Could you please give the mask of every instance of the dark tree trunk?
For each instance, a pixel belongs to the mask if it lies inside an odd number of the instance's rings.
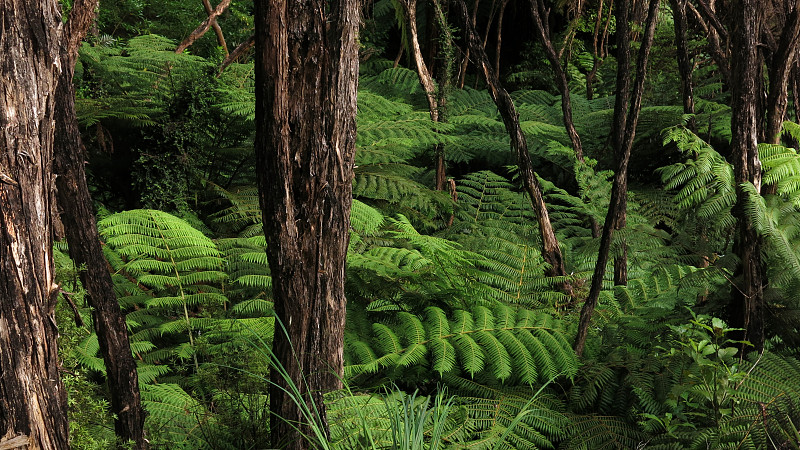
[[[52,169],[55,93],[60,68],[59,47],[61,20],[58,1],[36,1],[6,0],[0,4],[3,27],[0,35],[0,128],[5,131],[0,135],[0,445],[23,449],[69,449],[66,393],[60,378],[57,345],[58,330],[55,322],[54,311],[60,289],[54,279],[52,237],[54,193]]]
[[[761,188],[761,165],[757,151],[757,138],[759,117],[757,113],[759,78],[761,74],[758,52],[758,36],[762,21],[759,12],[759,2],[755,0],[742,0],[731,7],[732,71],[731,89],[732,93],[731,146],[737,195],[737,201],[734,211],[737,221],[737,233],[733,247],[741,262],[736,274],[729,311],[732,326],[745,329],[744,339],[749,340],[758,351],[762,350],[764,343],[764,303],[763,286],[764,280],[761,256],[761,247],[754,223],[748,215],[746,205],[749,201],[747,194],[740,186],[744,183],[752,183],[757,191]]]
[[[494,70],[498,77],[500,76],[500,61],[502,41],[502,28],[505,10],[510,0],[502,0],[499,11],[498,18],[498,22],[496,30],[496,44],[495,55]]]
[[[574,348],[578,355],[582,355],[593,313],[598,301],[609,257],[613,232],[625,227],[627,203],[627,175],[629,161],[639,115],[648,59],[654,36],[659,0],[650,0],[644,34],[637,59],[636,82],[631,96],[628,66],[630,60],[629,19],[630,0],[624,0],[618,4],[617,14],[619,55],[618,60],[617,87],[618,91],[615,106],[614,122],[615,130],[614,137],[616,169],[609,208],[603,228],[597,262],[594,271],[590,291],[581,311],[579,325]],[[627,276],[627,266],[618,268],[616,264],[624,264],[625,258],[615,263],[615,283],[620,283],[618,276]],[[627,248],[623,242],[622,255],[627,254]],[[631,99],[628,112],[628,98]]]
[[[62,70],[56,91],[55,112],[55,144],[53,169],[56,174],[57,200],[69,247],[69,253],[76,265],[86,267],[80,273],[80,279],[88,294],[89,303],[93,309],[93,322],[106,368],[106,372],[111,398],[111,409],[115,416],[115,430],[121,444],[125,449],[127,441],[134,441],[136,450],[149,448],[143,432],[145,414],[141,406],[136,365],[130,349],[125,320],[114,292],[114,286],[101,248],[91,199],[86,182],[84,163],[85,158],[74,105],[75,94],[72,79],[77,52],[81,40],[93,21],[97,0],[75,2],[68,21],[65,36],[62,40]]]
[[[670,0],[671,7],[673,11],[673,16],[678,68],[681,79],[681,89],[683,104],[684,114],[695,115],[695,107],[693,93],[692,72],[693,68],[688,48],[688,40],[687,36],[688,30],[686,10],[686,4],[687,0]],[[695,120],[692,116],[687,126],[691,131],[696,132],[696,125]]]
[[[537,217],[541,234],[543,248],[542,253],[544,259],[550,267],[547,272],[547,276],[565,276],[565,271],[563,257],[555,235],[543,197],[540,184],[533,170],[525,136],[521,130],[517,113],[511,98],[498,79],[486,55],[479,37],[469,20],[464,0],[458,0],[453,3],[455,12],[465,30],[467,42],[475,63],[484,73],[490,94],[497,106],[511,139],[511,145],[516,153],[520,173],[525,188],[531,199],[532,205]],[[568,295],[572,295],[572,285],[568,282],[564,282],[563,289]]]
[[[277,448],[304,449],[310,446],[301,435],[313,436],[297,402],[304,402],[319,413],[317,419],[327,429],[323,394],[341,387],[345,309],[344,285],[346,252],[349,239],[349,224],[356,131],[355,126],[358,50],[357,36],[360,13],[358,0],[292,2],[287,0],[259,0],[255,2],[256,44],[256,149],[259,193],[273,284],[273,295],[277,320],[274,347],[276,357],[302,398],[293,398],[283,389],[291,389],[277,369],[272,369],[270,396],[272,445]]]
[[[788,102],[788,92],[790,75],[795,61],[800,33],[800,14],[798,14],[798,7],[794,7],[782,29],[780,40],[768,68],[769,72],[769,90],[767,99],[766,126],[765,138],[767,142],[775,144],[780,143],[780,132],[785,119]]]
[[[581,162],[584,160],[581,140],[575,128],[572,115],[571,100],[567,77],[561,65],[561,61],[553,46],[549,32],[549,26],[547,22],[547,16],[543,18],[540,9],[543,9],[540,0],[529,0],[531,14],[536,30],[536,34],[537,38],[544,48],[546,56],[553,71],[554,79],[561,95],[562,112],[565,128],[572,144],[576,159]]]

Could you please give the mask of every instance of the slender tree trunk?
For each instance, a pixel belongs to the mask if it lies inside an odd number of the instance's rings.
[[[470,57],[470,47],[468,46],[466,50],[459,74],[459,81],[458,85],[459,89],[463,89],[465,83],[466,73]],[[477,19],[478,7],[481,0],[475,0],[473,7],[471,19],[471,24],[473,29],[476,29],[477,25]]]
[[[81,281],[88,294],[89,303],[93,309],[93,323],[105,364],[111,399],[111,408],[115,418],[115,429],[121,447],[127,448],[127,441],[134,441],[136,450],[149,448],[143,432],[145,414],[141,406],[136,366],[129,344],[126,323],[115,294],[114,287],[100,244],[91,198],[87,187],[84,166],[85,158],[74,105],[75,94],[72,79],[78,48],[94,18],[98,0],[79,1],[74,3],[62,42],[62,70],[56,91],[55,112],[55,133],[54,170],[56,174],[57,199],[69,246],[69,253],[76,265],[87,267],[80,272]]]
[[[636,80],[632,95],[629,94],[630,85],[628,65],[630,59],[629,20],[630,0],[623,0],[618,5],[616,21],[618,25],[618,43],[620,50],[618,58],[617,87],[618,91],[615,105],[614,124],[617,130],[614,135],[616,167],[609,208],[603,228],[598,259],[595,267],[589,294],[581,310],[579,326],[574,347],[578,355],[582,355],[593,313],[598,301],[609,257],[613,232],[625,226],[627,203],[627,178],[628,166],[640,110],[649,52],[652,46],[658,10],[659,0],[650,0],[644,34],[637,59]],[[622,268],[617,268],[615,262],[615,283],[622,281],[617,279],[617,271],[622,272]],[[630,110],[628,111],[627,98],[630,98]],[[628,249],[624,245],[622,251],[626,253]],[[627,278],[627,266],[623,275]],[[626,97],[623,103],[619,97]]]
[[[686,10],[686,4],[687,0],[670,0],[671,7],[673,11],[673,18],[678,67],[681,79],[681,89],[683,104],[684,114],[695,115],[695,108],[693,92],[692,72],[693,68],[688,49],[688,40],[687,36],[688,30]],[[693,116],[689,122],[688,127],[691,131],[696,132],[696,124]]]
[[[744,338],[752,343],[756,350],[762,350],[764,343],[764,298],[763,291],[764,277],[761,256],[761,244],[753,222],[747,213],[748,194],[741,187],[743,183],[752,183],[757,191],[761,188],[761,166],[757,150],[757,138],[759,117],[757,113],[759,78],[761,74],[758,52],[758,36],[762,21],[757,0],[742,0],[731,7],[732,71],[732,91],[731,146],[737,197],[734,213],[737,220],[737,232],[733,248],[741,261],[736,273],[729,310],[732,326],[745,329]]]
[[[66,393],[60,378],[57,345],[58,330],[55,322],[54,311],[60,290],[54,279],[52,237],[54,193],[52,169],[55,93],[60,68],[59,43],[61,36],[61,17],[56,0],[29,1],[7,0],[0,3],[0,15],[4,18],[0,41],[0,129],[5,130],[0,136],[0,445],[23,449],[69,449]]]
[[[211,21],[211,25],[216,35],[218,43],[222,48],[227,59],[229,55],[227,44],[222,30],[217,21],[216,17]],[[203,5],[207,15],[210,16],[214,14],[214,7],[213,9],[209,0],[202,0]]]
[[[236,61],[240,58],[249,50],[254,46],[255,40],[255,35],[251,35],[248,39],[240,44],[225,58],[220,66],[218,76],[231,64]]]
[[[255,4],[256,42],[256,149],[259,193],[273,283],[273,295],[278,323],[274,340],[274,353],[302,397],[294,398],[285,391],[290,388],[277,369],[272,369],[270,396],[272,445],[277,448],[304,449],[310,446],[301,435],[312,436],[297,402],[304,402],[317,413],[317,420],[327,429],[323,393],[341,388],[345,310],[344,284],[346,252],[349,240],[349,224],[356,131],[355,122],[358,67],[358,31],[360,11],[358,0],[310,0],[302,3],[285,0],[257,0]]]
[[[453,3],[455,11],[465,29],[467,42],[475,63],[484,73],[490,94],[497,106],[511,139],[511,145],[516,153],[520,173],[525,188],[531,199],[532,205],[538,220],[543,245],[542,254],[545,261],[550,267],[547,272],[547,276],[565,276],[565,271],[563,257],[556,238],[543,197],[540,184],[534,172],[528,151],[527,143],[519,123],[518,115],[511,98],[498,79],[486,55],[479,37],[469,21],[464,0],[458,0]],[[572,287],[570,283],[565,281],[562,288],[567,295],[572,295]]]
[[[195,30],[190,33],[190,35],[181,42],[174,52],[180,54],[187,48],[193,44],[196,40],[200,38],[211,28],[213,24],[216,24],[216,18],[224,12],[230,4],[232,0],[222,0],[213,11],[209,13],[207,19],[202,22]]]
[[[798,42],[800,35],[800,15],[795,5],[784,26],[776,52],[772,56],[772,61],[768,68],[769,72],[769,90],[766,104],[767,108],[766,117],[766,130],[765,134],[767,142],[775,144],[780,143],[780,132],[785,119],[788,102],[788,92],[790,76],[796,58]]]
[[[440,117],[438,97],[437,89],[430,71],[423,58],[418,36],[416,10],[417,4],[416,0],[398,0],[403,7],[405,16],[408,23],[408,29],[410,44],[410,48],[415,64],[417,73],[428,103],[430,117],[433,122],[440,122]],[[446,181],[445,162],[444,148],[439,144],[434,150],[435,160],[435,190],[444,190]]]
[[[504,16],[505,11],[508,4],[510,0],[502,0],[498,16],[498,21],[496,33],[496,46],[495,55],[494,70],[499,79],[500,73],[500,58],[501,54],[502,34],[502,27]]]
[[[547,17],[542,18],[540,11],[542,8],[540,0],[529,0],[531,14],[536,30],[536,34],[539,41],[542,45],[553,72],[555,81],[561,95],[562,112],[565,128],[572,144],[577,161],[583,162],[583,152],[581,140],[575,128],[572,116],[571,100],[569,88],[566,74],[562,68],[560,58],[556,53],[552,44],[549,33],[549,26],[546,21]]]

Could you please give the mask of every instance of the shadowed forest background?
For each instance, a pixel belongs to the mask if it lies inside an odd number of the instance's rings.
[[[742,44],[738,2],[718,0],[584,0],[474,0],[465,5],[466,24],[455,1],[375,0],[361,4],[356,151],[346,288],[343,390],[326,393],[324,406],[303,404],[315,434],[306,437],[309,448],[363,449],[635,449],[800,449],[800,171],[798,109],[798,7],[793,1],[758,1],[757,47]],[[153,449],[270,449],[269,373],[276,370],[271,342],[284,325],[274,319],[272,286],[256,180],[253,1],[120,0],[103,2],[79,52],[74,73],[75,107],[102,247],[125,319],[146,414],[145,433]],[[72,449],[104,449],[117,445],[104,361],[79,273],[88,268],[69,259],[66,239],[55,242],[56,274],[64,292],[56,308],[63,381],[67,388]],[[752,93],[754,134],[742,132],[742,92]],[[467,39],[469,28],[486,55],[482,61]],[[757,152],[743,153],[742,139],[758,142]],[[508,91],[514,110],[503,110],[502,92]],[[523,141],[512,140],[515,113]],[[212,15],[200,38],[192,33]],[[747,72],[756,85],[743,88]]]

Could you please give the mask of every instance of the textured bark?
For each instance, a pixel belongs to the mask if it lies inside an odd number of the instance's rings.
[[[686,4],[687,0],[670,0],[670,4],[673,12],[673,17],[678,67],[681,79],[681,89],[684,113],[694,115],[695,113],[695,107],[693,93],[692,72],[693,68],[688,49],[688,37],[687,39],[688,28],[686,10]],[[688,128],[694,132],[696,129],[696,124],[693,116],[688,123]]]
[[[579,357],[583,352],[593,312],[597,305],[608,261],[614,231],[623,228],[626,223],[628,166],[640,110],[649,53],[652,46],[658,12],[658,0],[650,0],[644,33],[637,59],[635,86],[631,95],[628,65],[630,60],[629,19],[629,10],[630,0],[623,0],[618,5],[617,13],[619,55],[618,60],[617,85],[618,91],[615,106],[614,122],[615,130],[614,137],[616,168],[609,207],[603,228],[597,262],[594,271],[590,291],[581,311],[579,325],[574,347]],[[615,284],[624,281],[616,278],[623,275],[627,278],[627,267],[617,267],[617,264],[626,264],[627,257],[615,263]],[[627,248],[623,242],[622,253],[626,257]],[[628,107],[628,97],[631,103]]]
[[[216,23],[216,18],[224,12],[230,4],[232,0],[222,0],[217,6],[199,26],[186,38],[179,44],[174,53],[180,54],[187,48],[193,44],[196,40],[200,38],[211,28],[212,24]]]
[[[111,397],[111,409],[115,416],[115,431],[122,447],[129,448],[124,444],[133,440],[136,449],[147,449],[148,445],[143,432],[145,414],[141,406],[136,365],[130,349],[125,319],[120,309],[114,290],[114,286],[101,248],[85,174],[84,163],[85,158],[74,105],[75,94],[72,79],[78,48],[94,18],[98,0],[88,0],[74,2],[62,44],[62,70],[56,91],[55,114],[55,141],[53,169],[56,174],[57,200],[69,247],[69,253],[76,265],[87,267],[79,273],[81,281],[88,294],[87,298],[93,309],[93,325],[97,335],[106,369],[107,380]]]
[[[277,369],[272,371],[270,395],[272,446],[291,450],[310,448],[301,435],[312,436],[296,401],[305,401],[319,412],[319,420],[327,427],[322,395],[326,392],[341,388],[345,310],[344,284],[346,251],[349,239],[349,224],[356,131],[355,126],[358,50],[359,3],[355,0],[293,2],[288,0],[259,0],[255,2],[256,44],[256,149],[259,193],[273,284],[273,295],[278,322],[272,351],[302,395],[302,399],[293,399],[283,390],[289,388]]]
[[[484,73],[490,94],[497,106],[511,140],[511,144],[516,154],[520,173],[525,188],[531,199],[532,205],[537,217],[542,239],[542,256],[550,267],[546,274],[550,276],[565,276],[565,271],[563,257],[555,235],[543,197],[541,187],[533,169],[525,137],[521,129],[517,112],[510,96],[501,84],[486,55],[481,42],[474,28],[469,21],[464,0],[453,1],[456,15],[460,18],[461,24],[465,29],[467,42],[475,63]],[[572,295],[572,286],[566,281],[562,287],[568,295]]]
[[[745,329],[744,338],[752,343],[756,350],[762,350],[764,343],[764,297],[763,288],[764,278],[761,257],[761,247],[754,224],[747,213],[747,193],[740,187],[744,183],[752,183],[757,191],[761,188],[761,166],[757,150],[757,140],[759,117],[757,110],[759,92],[758,87],[761,74],[758,52],[758,36],[762,21],[757,0],[740,0],[731,10],[732,68],[731,88],[732,92],[731,147],[737,196],[734,214],[737,219],[737,233],[734,243],[734,250],[741,260],[740,265],[735,274],[735,279],[729,311],[732,326]]]
[[[549,27],[545,18],[543,19],[539,9],[543,8],[540,0],[529,0],[531,14],[536,30],[536,34],[537,38],[544,48],[546,56],[553,71],[555,81],[561,95],[562,113],[565,128],[572,144],[575,155],[578,161],[583,162],[584,158],[581,140],[575,128],[572,113],[570,93],[566,74],[562,68],[560,59],[556,52],[550,38]]]
[[[0,16],[3,22],[0,37],[0,127],[4,132],[0,136],[0,445],[15,441],[21,449],[69,449],[66,394],[60,378],[57,345],[58,332],[54,317],[54,310],[60,289],[54,280],[52,236],[54,194],[52,170],[54,93],[61,68],[59,45],[62,29],[58,2],[54,0],[29,1],[7,0],[0,3]]]

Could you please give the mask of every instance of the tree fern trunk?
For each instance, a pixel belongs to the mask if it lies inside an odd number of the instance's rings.
[[[0,126],[3,132],[0,136],[0,446],[23,449],[69,449],[66,393],[60,378],[57,344],[58,330],[55,322],[54,311],[60,289],[55,283],[52,244],[53,207],[54,197],[52,168],[55,92],[60,69],[59,42],[61,35],[61,18],[56,0],[27,1],[9,0],[0,3],[3,27],[0,37]]]
[[[761,75],[758,52],[758,38],[762,20],[759,11],[759,2],[755,0],[743,0],[731,8],[732,70],[732,91],[731,146],[737,197],[734,214],[737,219],[737,233],[733,247],[741,262],[735,274],[736,282],[733,287],[729,312],[733,327],[745,329],[744,339],[749,340],[758,351],[764,348],[764,301],[763,290],[764,278],[761,257],[761,246],[752,217],[747,214],[748,195],[741,187],[742,183],[753,183],[757,192],[761,186],[761,163],[758,157],[757,142],[759,116],[757,112],[758,96],[758,79]]]
[[[518,115],[510,96],[501,84],[486,55],[479,37],[469,20],[466,7],[463,0],[459,0],[453,3],[456,14],[460,17],[461,23],[465,28],[467,42],[476,64],[484,73],[491,96],[497,106],[510,137],[512,147],[516,153],[520,172],[525,188],[531,199],[532,205],[537,217],[543,244],[542,255],[549,267],[547,276],[565,276],[565,271],[563,257],[556,238],[543,197],[540,184],[534,172],[528,151],[527,143],[519,123]],[[565,293],[572,295],[572,287],[570,283],[565,281],[562,287]]]
[[[54,170],[57,175],[58,203],[69,246],[69,253],[76,265],[86,267],[80,273],[81,282],[88,293],[88,300],[93,309],[93,323],[107,371],[107,377],[111,400],[111,409],[115,417],[115,430],[121,444],[133,441],[137,450],[149,448],[143,432],[145,415],[141,405],[136,364],[131,353],[126,324],[114,291],[114,286],[101,248],[91,199],[86,182],[84,164],[85,158],[74,105],[75,94],[72,79],[77,52],[80,42],[94,19],[97,0],[74,3],[62,45],[62,70],[56,93]]]
[[[270,393],[272,445],[277,448],[304,449],[311,445],[301,436],[314,436],[299,404],[308,404],[322,430],[328,430],[322,394],[341,387],[345,309],[344,285],[346,252],[349,239],[349,226],[356,131],[355,126],[358,50],[359,3],[354,0],[292,2],[285,0],[258,0],[255,5],[256,39],[256,149],[259,193],[273,284],[273,294],[277,319],[274,352],[288,379],[275,367],[271,372],[272,387]],[[297,389],[299,397],[292,397],[289,380]]]

